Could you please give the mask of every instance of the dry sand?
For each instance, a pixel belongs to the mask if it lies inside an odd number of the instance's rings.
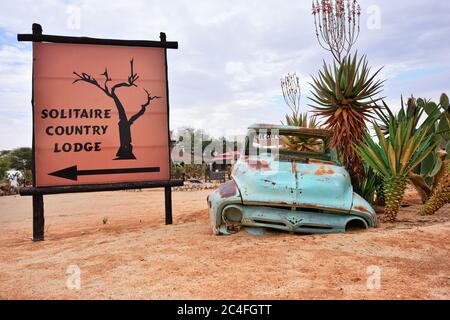
[[[450,204],[433,216],[425,218],[417,216],[417,198],[410,192],[406,200],[413,205],[400,211],[398,223],[360,232],[330,235],[292,235],[283,233],[253,237],[245,232],[227,237],[216,237],[211,234],[206,207],[206,197],[209,191],[174,192],[174,226],[164,226],[164,207],[163,190],[149,190],[140,192],[114,192],[49,196],[45,197],[46,222],[46,242],[31,243],[31,198],[15,196],[0,197],[0,298],[7,299],[328,299],[450,299]],[[69,290],[66,285],[68,265],[77,265],[81,271],[81,290]],[[368,269],[371,265],[381,267],[381,289],[367,289]]]

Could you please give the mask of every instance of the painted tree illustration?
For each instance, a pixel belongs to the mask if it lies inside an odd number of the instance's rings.
[[[140,111],[128,118],[126,111],[122,102],[117,94],[117,90],[121,88],[134,87],[138,87],[136,83],[139,78],[138,74],[134,72],[134,58],[130,62],[130,67],[131,71],[127,82],[118,83],[114,85],[108,85],[112,80],[108,72],[107,67],[102,75],[105,79],[102,85],[95,78],[88,74],[73,72],[78,78],[72,83],[74,84],[81,81],[94,85],[114,101],[119,117],[118,128],[119,126],[120,146],[116,154],[116,160],[129,160],[136,159],[132,151],[133,147],[132,145],[131,126],[143,115],[144,115],[151,102],[156,99],[160,99],[162,97],[152,96],[145,88],[144,90],[147,95],[147,101],[142,105]]]

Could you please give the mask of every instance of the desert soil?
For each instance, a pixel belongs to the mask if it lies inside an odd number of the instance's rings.
[[[365,231],[330,235],[292,235],[284,233],[257,236],[242,232],[232,236],[217,237],[212,235],[207,214],[206,197],[210,191],[174,192],[174,226],[164,226],[164,199],[162,190],[149,190],[140,192],[115,192],[45,196],[46,224],[46,242],[31,243],[31,198],[15,196],[0,197],[0,298],[7,299],[330,299],[450,299],[450,204],[431,217],[421,217],[417,215],[419,204],[413,192],[409,192],[405,202],[411,206],[402,208],[397,224],[383,224],[378,228]],[[67,283],[71,276],[67,272],[70,265],[79,266],[81,273],[81,286],[79,290],[68,289]],[[377,270],[381,271],[379,289],[373,281],[377,274]]]

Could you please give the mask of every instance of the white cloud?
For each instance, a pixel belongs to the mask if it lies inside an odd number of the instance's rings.
[[[0,135],[1,139],[0,144],[0,150],[9,150],[21,146],[31,146],[32,135],[31,122],[31,116],[25,115],[19,118],[9,117],[0,117]]]

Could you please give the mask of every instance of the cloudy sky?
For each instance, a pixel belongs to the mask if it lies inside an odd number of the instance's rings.
[[[0,150],[31,145],[31,44],[16,42],[16,33],[30,33],[33,21],[42,24],[45,33],[50,34],[130,39],[158,39],[160,30],[166,32],[169,40],[179,40],[180,49],[169,51],[169,73],[171,100],[171,127],[192,126],[202,128],[216,136],[242,134],[249,124],[257,122],[279,123],[287,109],[282,98],[279,82],[281,77],[289,72],[296,72],[301,78],[304,110],[308,110],[309,78],[319,70],[323,59],[331,61],[329,54],[318,46],[315,36],[310,0],[153,0],[81,0],[77,1],[49,0],[31,1],[2,1],[0,13]],[[439,0],[360,0],[363,10],[361,37],[356,45],[360,53],[366,53],[373,69],[384,66],[381,78],[387,79],[384,95],[393,107],[398,106],[401,94],[438,99],[441,92],[450,93],[450,65],[449,24],[450,2]]]

